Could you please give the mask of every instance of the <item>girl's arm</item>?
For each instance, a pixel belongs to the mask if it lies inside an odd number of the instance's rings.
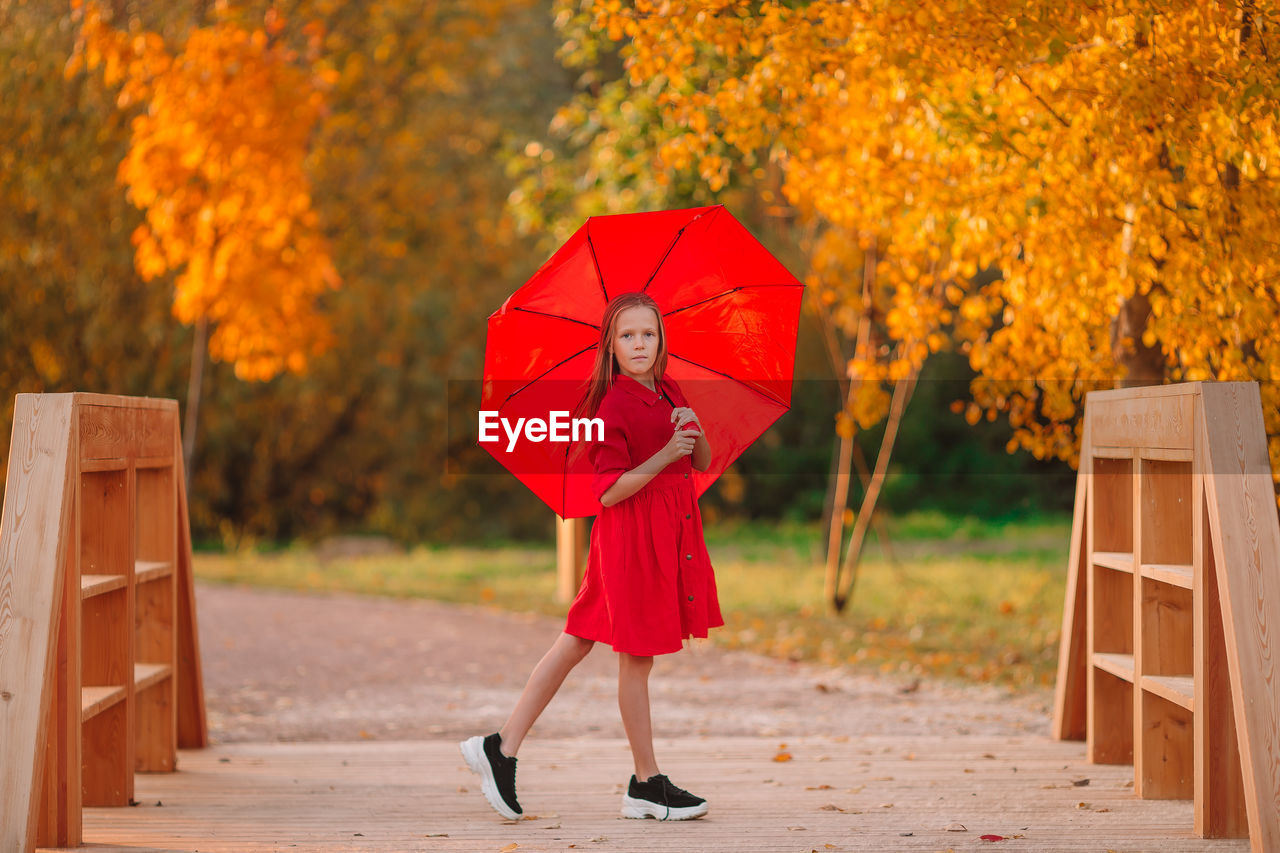
[[[600,503],[607,508],[633,495],[667,466],[692,452],[697,440],[692,432],[677,431],[665,446],[635,468],[622,474],[604,493],[600,498]]]
[[[703,432],[698,432],[691,455],[691,463],[694,468],[699,471],[705,471],[709,466],[711,459],[711,449],[708,441]]]

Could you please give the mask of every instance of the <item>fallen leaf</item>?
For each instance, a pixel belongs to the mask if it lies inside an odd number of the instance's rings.
[[[600,836],[592,839],[591,838],[591,842],[596,843],[608,841],[608,836]]]
[[[799,826],[787,826],[786,829],[790,831],[805,831],[807,827]]]
[[[1078,787],[1088,786],[1090,783],[1090,778],[1084,778],[1077,780],[1072,780],[1072,785]]]
[[[980,840],[990,842],[996,842],[1006,840],[1004,836],[997,835],[993,834],[986,834],[981,836],[980,835]]]
[[[1098,813],[1107,813],[1111,811],[1109,808],[1102,808],[1100,809],[1096,809],[1095,812]]]
[[[895,804],[891,803],[883,803],[879,805],[879,808],[893,808]]]
[[[976,771],[972,769],[966,768],[962,771],[965,773],[975,773]]]
[[[913,832],[902,832],[898,834],[901,837],[909,837],[913,836]]]
[[[843,811],[841,808],[831,803],[827,803],[820,807],[819,806],[819,810],[828,811]]]
[[[449,833],[430,833],[423,836],[428,838],[435,837],[449,837]]]
[[[459,793],[466,793],[468,792],[468,788],[464,785],[460,785],[457,789]]]
[[[522,815],[519,819],[524,820],[538,820],[539,816],[531,814]]]
[[[836,845],[833,845],[829,843],[825,843],[824,846],[827,849],[837,849]]]
[[[561,824],[557,822],[557,823],[544,826],[543,829],[557,829],[561,828]]]
[[[901,694],[908,694],[916,692],[919,690],[921,683],[921,679],[915,679],[909,684],[900,688],[898,692]]]
[[[500,853],[508,853],[515,850],[519,847],[518,843],[514,842],[500,849]]]
[[[815,688],[820,692],[826,693],[831,692],[831,688],[827,685],[822,683],[815,684]]]
[[[957,823],[952,823],[944,827],[944,831],[955,832],[966,832],[967,828],[963,824]]]
[[[996,757],[994,754],[990,753],[984,753],[982,757],[988,759],[995,759]]]
[[[806,790],[831,790],[833,786],[826,784],[814,786],[806,786]]]
[[[780,752],[773,757],[773,761],[778,762],[784,762],[792,760],[792,755],[788,752]]]
[[[1086,802],[1079,802],[1076,806],[1077,809],[1084,809],[1086,810],[1091,808],[1090,804]]]

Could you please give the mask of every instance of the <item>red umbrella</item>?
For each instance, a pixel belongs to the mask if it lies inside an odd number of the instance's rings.
[[[481,407],[481,445],[563,518],[596,515],[601,507],[589,489],[592,471],[585,453],[570,453],[572,430],[568,417],[582,397],[599,342],[601,320],[608,300],[622,293],[643,290],[662,308],[669,355],[667,372],[681,387],[704,428],[714,453],[709,469],[694,476],[698,496],[789,407],[802,286],[722,205],[690,209],[592,217],[489,319]]]

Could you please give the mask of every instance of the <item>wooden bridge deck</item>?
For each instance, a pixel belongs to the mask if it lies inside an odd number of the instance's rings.
[[[709,798],[711,813],[702,820],[666,823],[622,819],[619,814],[622,787],[632,770],[624,739],[539,739],[535,733],[522,748],[518,784],[527,819],[508,823],[487,807],[453,740],[231,744],[181,754],[178,774],[137,776],[135,808],[85,810],[85,843],[94,851],[379,851],[675,851],[703,853],[990,850],[1069,851],[1245,851],[1245,840],[1209,840],[1193,837],[1191,802],[1139,800],[1132,793],[1132,767],[1089,765],[1082,744],[1037,737],[804,737],[785,742],[763,737],[688,737],[656,740],[660,764],[675,783]],[[982,835],[1004,836],[1005,841],[987,842]]]

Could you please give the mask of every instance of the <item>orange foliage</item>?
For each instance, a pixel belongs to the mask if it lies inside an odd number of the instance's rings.
[[[594,4],[597,28],[627,42],[628,69],[635,86],[660,84],[666,119],[684,129],[663,152],[668,163],[697,165],[713,187],[724,172],[718,154],[728,142],[744,157],[764,154],[784,169],[786,199],[819,228],[812,250],[817,295],[848,330],[867,315],[877,330],[849,365],[850,376],[867,381],[847,414],[863,426],[881,419],[887,407],[886,383],[912,372],[936,349],[957,345],[979,373],[969,420],[1006,414],[1016,432],[1011,446],[1075,461],[1079,406],[1085,391],[1121,380],[1145,351],[1155,366],[1147,380],[1260,379],[1270,434],[1280,434],[1280,386],[1268,381],[1280,355],[1280,333],[1275,322],[1280,264],[1275,171],[1280,158],[1279,16],[1274,4],[981,0],[761,3],[742,0],[610,0]],[[974,279],[984,269],[1000,270],[999,280]],[[1272,439],[1272,460],[1280,463],[1280,439]]]
[[[100,67],[107,85],[120,85],[119,107],[142,106],[132,123],[131,145],[117,173],[131,200],[146,216],[133,235],[136,268],[145,280],[178,270],[173,312],[185,324],[205,317],[213,327],[208,346],[214,358],[233,363],[239,378],[265,380],[285,370],[301,373],[308,360],[331,345],[330,324],[318,307],[322,294],[339,282],[313,206],[306,164],[313,129],[324,107],[321,81],[294,52],[274,38],[284,21],[269,11],[261,28],[248,30],[224,21],[191,30],[181,50],[172,53],[156,33],[113,29],[95,3],[83,7],[79,40],[67,74]]]

